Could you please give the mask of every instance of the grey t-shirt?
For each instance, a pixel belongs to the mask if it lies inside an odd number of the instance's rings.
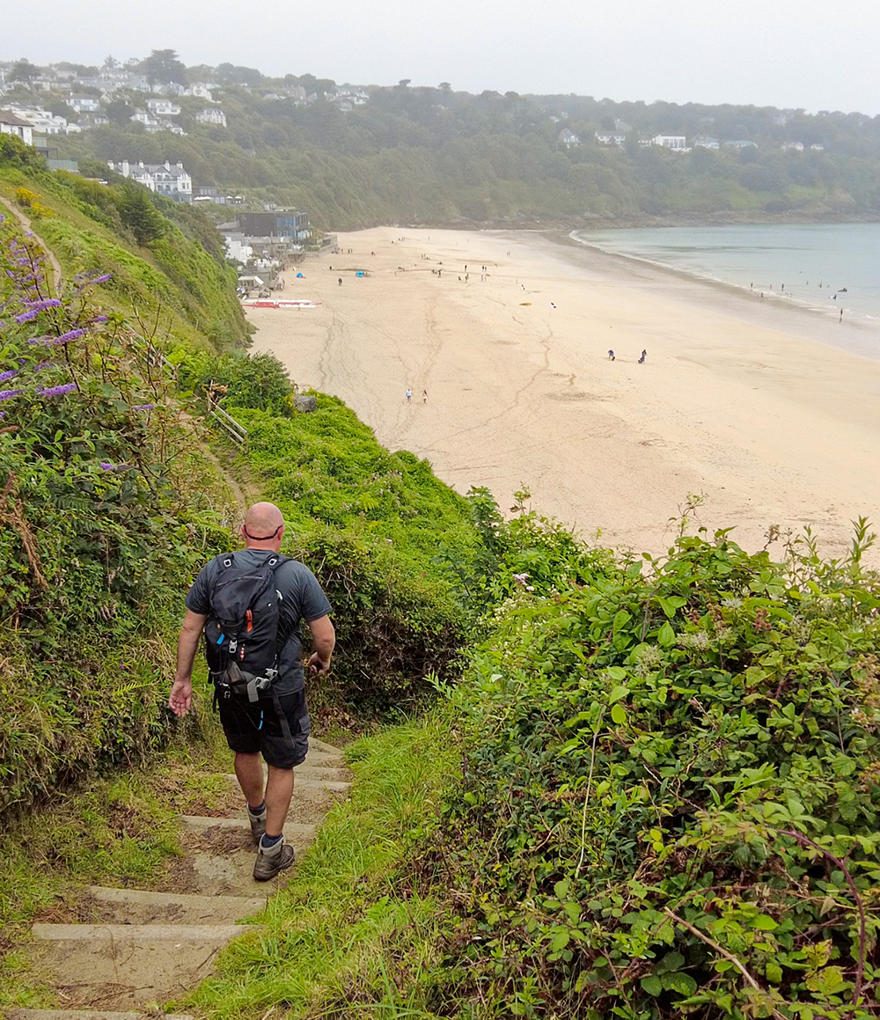
[[[300,627],[301,621],[311,622],[330,613],[331,605],[311,570],[299,561],[289,559],[275,569],[275,585],[282,597],[280,612],[279,631],[288,635],[279,655],[279,675],[274,685],[278,695],[298,692],[304,688]],[[212,559],[201,569],[186,597],[186,607],[196,613],[207,616],[211,613],[210,594],[217,576],[222,568],[222,561],[231,554],[223,554]],[[270,550],[244,549],[233,553],[236,564],[245,567],[257,567],[273,554]]]

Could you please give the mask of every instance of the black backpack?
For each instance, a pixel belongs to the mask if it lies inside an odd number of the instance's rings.
[[[275,585],[275,569],[289,558],[277,553],[269,556],[257,566],[242,566],[236,563],[235,553],[220,557],[220,569],[214,580],[209,596],[211,612],[204,626],[208,667],[218,692],[226,696],[247,694],[249,702],[257,701],[261,693],[270,688],[278,672],[278,661],[283,635],[279,635],[280,608],[283,598]]]

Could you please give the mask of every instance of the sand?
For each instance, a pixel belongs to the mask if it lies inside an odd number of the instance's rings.
[[[314,309],[249,309],[256,330],[254,351],[273,351],[299,385],[338,395],[373,429],[382,444],[428,458],[438,476],[460,491],[486,485],[506,512],[517,489],[528,488],[532,508],[615,547],[658,553],[667,549],[690,493],[703,496],[694,526],[733,528],[732,536],[748,550],[760,549],[772,524],[795,535],[810,526],[828,554],[839,555],[849,543],[852,518],[865,514],[880,523],[880,357],[880,333],[744,293],[608,255],[535,232],[469,232],[386,228],[337,235],[343,253],[309,256],[275,297],[320,301]]]

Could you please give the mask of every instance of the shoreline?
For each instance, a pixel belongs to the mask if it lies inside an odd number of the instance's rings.
[[[570,231],[563,239],[557,235],[556,242],[599,253],[606,258],[651,269],[660,274],[718,290],[745,303],[740,314],[754,316],[755,324],[777,326],[781,324],[779,319],[768,316],[762,318],[764,308],[775,309],[787,314],[804,317],[798,329],[807,331],[808,338],[830,347],[875,360],[880,360],[880,319],[861,313],[850,311],[844,321],[840,322],[834,312],[792,297],[783,297],[775,291],[764,292],[763,299],[756,296],[755,291],[735,282],[693,272],[649,258],[615,251],[573,236],[577,231]],[[547,236],[553,241],[553,234]]]
[[[253,349],[272,351],[289,369],[292,380],[341,397],[390,449],[407,449],[429,460],[439,477],[460,491],[485,484],[504,510],[523,483],[532,492],[532,508],[608,545],[662,553],[675,530],[668,523],[692,492],[708,495],[697,521],[710,531],[734,525],[733,539],[749,550],[761,548],[770,525],[797,532],[809,524],[830,553],[839,554],[849,545],[850,519],[862,514],[876,519],[880,493],[874,462],[880,439],[880,365],[875,357],[838,346],[836,332],[858,337],[863,331],[827,321],[786,301],[757,303],[737,288],[592,248],[547,231],[452,231],[387,227],[338,235],[343,254],[320,253],[305,260],[303,280],[288,272],[286,298],[316,301],[314,309],[247,311],[258,330]],[[361,280],[348,273],[351,263],[369,270]],[[648,351],[646,365],[635,364],[642,348]]]

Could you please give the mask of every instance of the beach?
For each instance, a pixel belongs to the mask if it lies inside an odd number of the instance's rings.
[[[507,513],[518,489],[530,491],[529,507],[570,526],[586,539],[637,552],[663,553],[678,530],[677,518],[692,494],[702,498],[691,528],[732,528],[732,538],[750,551],[764,547],[770,526],[795,535],[810,527],[827,554],[840,555],[850,543],[851,519],[864,514],[879,524],[880,362],[880,338],[859,326],[604,253],[534,231],[478,232],[386,227],[338,235],[339,252],[308,256],[272,297],[315,302],[315,307],[247,309],[256,331],[252,350],[274,352],[301,388],[311,387],[342,398],[391,450],[406,449],[429,460],[438,476],[463,493],[473,486],[487,486]],[[779,540],[770,554],[783,555]]]

